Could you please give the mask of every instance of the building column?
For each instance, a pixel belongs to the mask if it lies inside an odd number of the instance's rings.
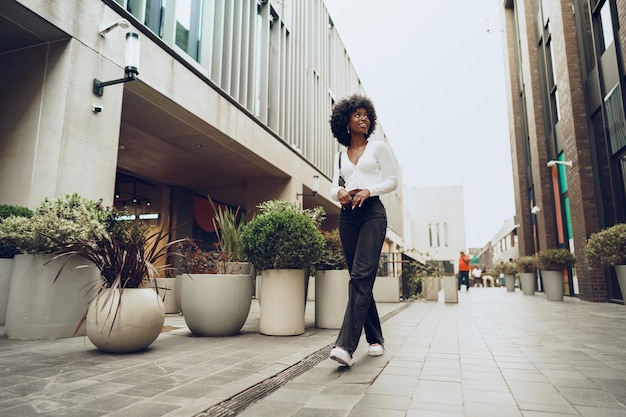
[[[0,202],[36,208],[44,198],[59,198],[72,193],[96,200],[102,198],[105,205],[112,205],[114,192],[123,90],[122,84],[106,87],[102,98],[92,93],[93,78],[107,80],[123,77],[123,71],[74,39],[20,50],[7,55],[0,63],[0,153]],[[93,105],[101,106],[101,112],[93,112]]]

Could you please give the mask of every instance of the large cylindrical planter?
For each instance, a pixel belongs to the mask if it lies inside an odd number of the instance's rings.
[[[121,290],[117,289],[108,289],[102,293],[90,304],[86,322],[86,333],[90,341],[100,350],[111,353],[129,353],[143,350],[153,343],[162,331],[165,317],[165,312],[163,302],[153,288],[126,288]]]
[[[564,293],[564,276],[562,271],[541,271],[544,293],[548,301],[563,301]]]
[[[165,313],[168,314],[178,313],[180,311],[177,304],[176,299],[176,278],[155,278],[156,282],[156,287],[154,281],[149,280],[146,286],[153,289],[157,291],[160,297],[164,304]]]
[[[342,270],[320,270],[315,272],[315,324],[317,328],[333,329],[337,329],[341,328],[348,300],[350,275],[347,269]]]
[[[520,284],[522,291],[524,295],[535,295],[536,275],[534,272],[529,273],[524,272],[519,273],[520,279]]]
[[[8,306],[8,302],[13,266],[13,258],[0,258],[0,325],[4,325],[6,321],[6,315]]]
[[[504,277],[505,284],[507,292],[514,292],[515,290],[515,275],[509,274],[505,274]]]
[[[182,278],[182,295],[181,300],[184,307],[183,317],[192,334],[196,336],[229,336],[237,334],[241,329],[247,320],[251,305],[253,290],[252,274],[241,275],[217,274],[184,274]]]
[[[17,254],[14,259],[5,326],[5,332],[8,339],[29,340],[54,339],[85,335],[84,325],[78,326],[87,311],[92,294],[87,294],[87,289],[92,288],[100,278],[100,274],[96,267],[75,269],[76,266],[88,264],[83,259],[69,259],[64,257],[43,265],[53,257],[46,255]],[[67,260],[62,273],[54,283],[58,270]]]
[[[422,293],[424,297],[427,301],[437,301],[438,299],[440,288],[440,283],[441,279],[439,277],[427,276],[423,281]]]
[[[260,333],[273,336],[290,336],[303,334],[305,330],[305,299],[303,295],[305,290],[304,269],[270,269],[262,271],[261,290],[262,296],[260,302]]]
[[[622,298],[626,303],[626,265],[616,265],[615,268],[621,293],[622,293]]]
[[[179,312],[182,312],[182,293],[183,275],[177,275],[175,279],[175,289],[174,296],[176,305]]]
[[[444,276],[443,281],[444,299],[445,303],[458,303],[458,280],[456,276]]]

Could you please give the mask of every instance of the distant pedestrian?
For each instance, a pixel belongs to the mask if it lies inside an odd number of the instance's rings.
[[[481,287],[485,286],[483,281],[482,274],[482,269],[477,265],[472,269],[471,274],[473,282],[473,285],[476,286],[480,285]]]
[[[386,233],[387,225],[386,210],[378,196],[395,190],[398,184],[395,164],[391,150],[384,141],[367,141],[376,127],[376,112],[369,98],[356,94],[338,101],[332,111],[330,125],[333,136],[347,149],[338,153],[334,159],[334,172],[330,197],[342,205],[339,222],[339,232],[350,275],[349,288],[349,298],[342,325],[335,344],[330,353],[330,358],[345,366],[353,365],[353,357],[363,330],[369,344],[368,355],[379,356],[384,354],[384,341],[379,316],[373,296],[373,288],[380,261],[380,256]]]
[[[464,251],[460,251],[460,256],[458,262],[458,290],[460,290],[464,282],[466,286],[466,291],[469,291],[470,284],[469,280],[470,280],[469,276],[470,270],[470,256],[466,255]]]

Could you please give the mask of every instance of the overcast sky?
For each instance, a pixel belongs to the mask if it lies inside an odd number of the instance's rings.
[[[379,120],[402,167],[405,187],[421,187],[463,185],[467,247],[482,247],[500,230],[505,220],[511,219],[515,213],[504,77],[503,50],[504,41],[500,16],[501,0],[324,0],[336,27],[368,95],[375,104]]]

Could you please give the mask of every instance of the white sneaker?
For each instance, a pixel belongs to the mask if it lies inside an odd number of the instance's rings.
[[[384,349],[382,345],[380,344],[370,344],[369,347],[368,352],[368,356],[382,356],[384,353]]]
[[[344,366],[351,367],[354,363],[354,361],[350,354],[344,349],[340,347],[335,347],[331,350],[329,358],[335,361]]]

